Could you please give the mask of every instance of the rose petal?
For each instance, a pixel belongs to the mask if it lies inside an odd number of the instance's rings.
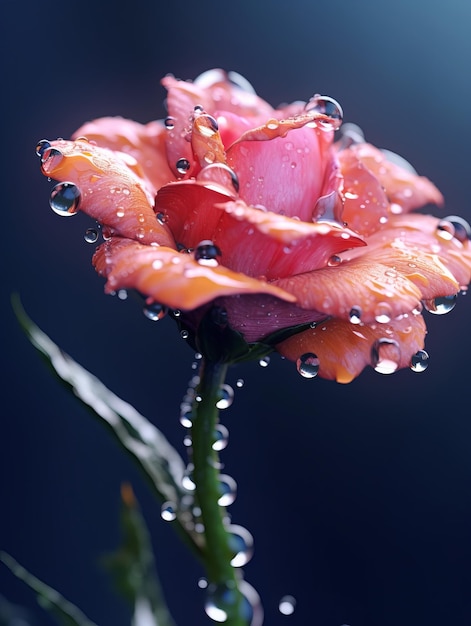
[[[289,338],[278,345],[277,350],[284,356],[293,361],[305,354],[315,354],[319,360],[319,376],[329,379],[342,383],[350,383],[367,365],[372,365],[372,349],[376,341],[385,340],[386,357],[390,359],[391,370],[409,367],[412,356],[419,350],[423,349],[426,329],[422,315],[408,315],[399,320],[395,320],[388,324],[366,325],[355,325],[343,320],[333,319],[320,323],[315,329],[309,329]]]
[[[395,270],[371,260],[365,260],[361,257],[348,262],[343,262],[337,266],[319,269],[315,271],[276,280],[275,284],[296,296],[298,306],[307,309],[316,310],[327,315],[349,319],[353,308],[364,323],[369,323],[375,320],[388,320],[411,311],[419,305],[422,293],[414,284]]]
[[[308,223],[249,207],[242,200],[234,201],[227,189],[219,185],[191,180],[169,184],[161,189],[156,196],[156,211],[165,215],[166,223],[179,243],[188,248],[195,248],[201,240],[210,239],[221,249],[223,264],[236,271],[241,271],[251,276],[264,276],[267,280],[324,267],[331,257],[348,248],[365,244],[349,230],[330,223]]]
[[[142,179],[137,176],[132,169],[135,163],[133,157],[96,146],[84,140],[70,141],[58,140],[51,143],[51,149],[45,151],[42,160],[42,170],[45,175],[62,182],[73,182],[79,189],[81,195],[79,209],[102,224],[112,228],[115,233],[147,244],[157,243],[174,247],[174,240],[168,228],[157,221],[153,208],[153,198]]]
[[[127,239],[113,238],[96,251],[93,260],[96,270],[107,278],[106,292],[132,288],[160,303],[172,308],[187,310],[191,310],[222,296],[249,293],[266,293],[287,301],[293,301],[294,297],[279,288],[230,270],[222,266],[211,267],[198,263],[192,256],[180,253],[165,247],[143,245]]]
[[[105,117],[83,124],[74,134],[72,139],[84,137],[100,146],[111,150],[124,152],[132,156],[141,166],[144,178],[151,193],[155,195],[157,189],[175,178],[168,166],[165,154],[165,143],[167,131],[162,123],[154,121],[144,125],[137,122],[119,117]]]
[[[406,212],[430,203],[441,206],[443,202],[443,197],[441,193],[431,181],[389,161],[381,150],[367,143],[353,144],[348,150],[354,153],[357,157],[381,183],[385,190],[390,202]]]

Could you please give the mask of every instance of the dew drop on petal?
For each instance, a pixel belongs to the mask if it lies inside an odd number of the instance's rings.
[[[171,116],[167,116],[164,121],[165,126],[167,130],[172,130],[175,126],[175,118]]]
[[[300,374],[305,378],[310,379],[316,377],[319,371],[319,358],[313,353],[305,353],[298,358],[296,362],[297,369]]]
[[[211,181],[226,185],[231,184],[235,191],[238,192],[240,188],[239,180],[237,174],[230,167],[223,163],[217,162],[210,163],[201,169],[199,173],[197,174],[196,179],[202,181]]]
[[[376,371],[382,374],[392,374],[398,369],[400,361],[400,348],[398,342],[392,339],[386,338],[380,338],[375,341],[371,349],[371,365]]]
[[[78,212],[78,208],[80,201],[80,191],[75,184],[68,182],[62,182],[55,185],[51,193],[50,200],[50,205],[53,211],[59,215],[64,216],[69,216],[74,215]]]
[[[453,215],[451,215],[441,219],[437,226],[437,235],[446,240],[450,240],[455,238],[462,243],[468,240],[471,240],[471,227],[469,223],[461,217]]]
[[[454,295],[438,297],[433,299],[423,300],[423,305],[426,310],[431,313],[436,315],[440,315],[445,314],[449,312],[455,307],[457,299],[457,294],[452,294]]]
[[[48,140],[43,139],[39,141],[37,145],[35,150],[38,157],[42,158],[44,153],[46,149],[50,148],[51,144]]]
[[[152,321],[158,321],[165,317],[167,312],[167,308],[163,305],[159,303],[154,302],[146,304],[143,309],[143,313],[146,317]]]
[[[357,325],[361,323],[361,316],[362,312],[360,307],[356,306],[352,307],[349,313],[349,319],[350,323]]]
[[[410,369],[415,372],[423,372],[428,367],[429,361],[429,357],[428,353],[424,350],[420,350],[412,356],[410,365]]]
[[[184,158],[179,158],[181,159],[178,159],[175,166],[177,170],[178,173],[184,175],[190,168],[190,164],[188,160]]]
[[[234,392],[231,386],[227,384],[223,384],[220,389],[218,393],[218,399],[215,406],[219,409],[225,409],[229,408],[232,404],[234,397]]]
[[[63,155],[61,151],[55,148],[48,146],[50,147],[46,147],[42,150],[41,159],[42,168],[48,172],[58,167],[63,159]]]
[[[161,511],[161,516],[164,521],[172,521],[176,519],[176,515],[175,506],[172,502],[167,501],[162,504]]]
[[[204,240],[199,243],[195,249],[194,255],[195,259],[200,265],[217,266],[218,264],[217,257],[221,256],[221,252],[219,248],[210,240]]]
[[[85,231],[84,236],[84,238],[87,243],[92,244],[96,243],[98,239],[99,233],[98,235],[98,230],[94,228],[89,228]]]
[[[331,267],[335,267],[339,266],[342,262],[342,260],[340,256],[338,255],[333,255],[328,259],[327,266]]]
[[[388,323],[391,321],[392,309],[390,305],[386,302],[379,302],[376,306],[374,311],[375,319],[378,323]]]
[[[343,118],[343,112],[339,102],[328,96],[316,95],[306,104],[306,111],[310,113],[314,112],[319,114],[319,118],[315,120],[316,125],[321,129],[327,131],[336,130],[340,128]]]
[[[294,613],[296,605],[296,599],[291,595],[285,595],[280,599],[279,606],[279,610],[281,614],[286,615],[291,615]]]

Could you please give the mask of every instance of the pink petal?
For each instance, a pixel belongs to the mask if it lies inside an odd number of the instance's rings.
[[[97,271],[107,278],[106,291],[110,292],[120,289],[134,289],[157,302],[172,308],[187,310],[192,310],[222,296],[252,293],[263,293],[270,294],[284,300],[291,301],[295,298],[281,289],[266,283],[232,271],[222,266],[208,266],[200,263],[191,256],[165,247],[142,245],[135,241],[113,237],[96,251],[93,261]]]
[[[348,383],[358,376],[366,366],[372,365],[372,349],[377,341],[381,342],[384,355],[389,361],[391,370],[409,367],[413,355],[419,350],[423,349],[426,329],[422,316],[418,315],[408,315],[399,320],[395,320],[388,324],[364,325],[355,325],[343,320],[333,319],[319,323],[316,328],[307,330],[291,337],[278,345],[277,350],[284,356],[293,361],[306,354],[315,354],[319,360],[319,376],[329,379],[342,383]]]

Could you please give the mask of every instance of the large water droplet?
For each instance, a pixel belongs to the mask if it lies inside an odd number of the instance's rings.
[[[331,97],[316,94],[306,105],[306,111],[311,112],[318,113],[319,117],[315,121],[316,125],[323,130],[327,131],[336,130],[341,126],[343,118],[343,112],[339,103]]]
[[[392,374],[398,369],[400,361],[400,348],[398,342],[392,339],[386,338],[380,338],[375,341],[371,349],[371,363],[373,368],[378,372],[384,374]]]
[[[231,406],[233,401],[234,396],[234,392],[231,386],[227,384],[223,384],[218,392],[219,398],[216,403],[216,407],[219,409],[225,409]]]
[[[318,357],[313,353],[305,353],[298,358],[296,362],[297,369],[300,374],[305,378],[312,378],[316,377],[319,371],[319,366],[320,366]]]
[[[471,239],[471,227],[469,223],[461,217],[453,215],[451,215],[441,219],[437,226],[437,233],[442,239],[449,240],[455,238],[462,243]]]
[[[428,367],[429,361],[429,357],[428,353],[424,350],[420,350],[412,356],[410,365],[410,369],[415,372],[423,372]]]
[[[237,591],[235,583],[229,581],[224,584],[217,584],[212,583],[208,585],[205,606],[205,613],[215,622],[222,623],[235,618],[236,616],[242,619],[244,623],[253,624],[253,616],[254,610],[252,605],[246,595],[242,593],[242,601],[240,601],[240,596]],[[240,582],[241,592],[243,586]]]
[[[216,162],[214,163],[210,163],[200,170],[196,177],[199,181],[211,181],[225,185],[226,186],[231,185],[237,193],[240,187],[238,176],[230,167],[223,163]]]
[[[78,212],[78,208],[80,201],[80,191],[75,184],[68,182],[62,182],[55,185],[51,193],[50,200],[50,205],[54,212],[62,216],[69,216],[74,215]]]
[[[190,163],[187,159],[183,158],[179,158],[181,159],[178,159],[175,166],[178,173],[184,175],[190,168]]]
[[[221,256],[221,252],[219,248],[210,240],[204,240],[199,243],[195,249],[194,255],[195,259],[200,265],[214,266],[218,265],[217,257]]]
[[[230,525],[226,527],[226,529],[229,535],[229,546],[232,552],[233,556],[230,562],[233,567],[243,567],[249,562],[253,554],[253,546],[254,542],[251,533],[244,527],[237,525]]]
[[[37,145],[35,150],[38,157],[42,158],[45,150],[51,147],[51,143],[47,140],[44,139],[39,141]]]
[[[423,305],[426,310],[431,313],[436,315],[440,315],[445,314],[449,312],[455,307],[457,299],[457,294],[439,297],[433,299],[425,300],[423,301]]]
[[[229,475],[221,474],[219,478],[220,483],[219,484],[220,496],[218,499],[218,504],[222,507],[226,507],[231,505],[235,501],[237,492],[237,484],[235,480]]]
[[[51,173],[54,170],[59,166],[64,157],[61,151],[56,148],[49,146],[42,149],[41,160],[41,167],[43,171],[47,174]]]
[[[291,615],[294,613],[296,605],[296,599],[291,595],[285,595],[280,599],[279,606],[279,610],[281,614],[286,615]]]
[[[143,308],[143,313],[146,317],[152,321],[158,321],[165,317],[167,313],[167,308],[163,305],[156,302],[146,304]]]

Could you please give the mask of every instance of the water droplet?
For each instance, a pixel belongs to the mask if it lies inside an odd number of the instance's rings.
[[[177,160],[176,165],[175,164],[178,173],[184,175],[190,168],[190,163],[187,159],[183,158],[181,158]]]
[[[57,168],[60,164],[64,157],[61,151],[55,148],[48,146],[50,147],[46,147],[42,150],[41,161],[41,167],[44,172],[48,173]]]
[[[336,267],[342,263],[342,260],[340,256],[336,255],[332,255],[329,259],[327,263],[328,266],[331,267]]]
[[[216,403],[216,407],[219,409],[225,409],[231,406],[233,401],[234,396],[234,392],[231,386],[227,384],[223,384],[218,393],[219,397]]]
[[[98,239],[99,234],[97,229],[93,228],[88,228],[85,232],[84,237],[85,241],[90,244],[96,243]]]
[[[298,358],[296,362],[297,369],[300,374],[305,378],[312,378],[316,377],[319,371],[319,360],[317,356],[313,353],[305,353]]]
[[[42,158],[45,150],[51,147],[51,143],[47,140],[44,139],[39,141],[37,145],[35,150],[38,157]]]
[[[205,611],[209,618],[216,622],[221,623],[232,620],[236,617],[241,618],[244,623],[252,625],[263,623],[260,620],[254,621],[254,613],[259,612],[259,600],[258,595],[253,589],[253,593],[249,593],[253,588],[245,581],[241,580],[239,583],[239,589],[242,596],[242,602],[239,601],[239,595],[234,582],[230,581],[224,584],[218,584],[210,583],[207,588],[205,606]]]
[[[216,163],[211,163],[204,167],[196,176],[197,180],[213,181],[225,185],[231,184],[235,191],[238,192],[240,187],[238,176],[230,167],[223,163],[215,162]]]
[[[192,426],[194,417],[191,404],[186,403],[182,403],[180,407],[180,423],[186,428],[191,428]]]
[[[429,361],[429,357],[428,353],[424,350],[420,350],[412,356],[410,365],[410,369],[415,372],[423,372],[428,367]]]
[[[194,256],[195,259],[200,265],[217,266],[217,257],[221,256],[221,252],[219,248],[210,240],[204,240],[199,243],[195,249]]]
[[[360,307],[356,306],[352,307],[349,313],[349,321],[353,324],[360,324],[361,322],[361,317],[362,311]]]
[[[371,349],[371,363],[373,368],[378,372],[384,374],[393,374],[398,368],[400,360],[400,349],[399,344],[395,340],[387,338],[380,338],[375,341]]]
[[[200,589],[206,589],[208,586],[208,582],[206,578],[202,577],[198,580],[197,584]]]
[[[164,121],[165,126],[167,130],[172,130],[175,126],[175,118],[171,116],[167,116]]]
[[[449,312],[455,307],[457,299],[457,294],[439,297],[433,299],[425,300],[423,301],[423,305],[426,310],[431,313],[436,315],[440,315],[445,314]]]
[[[265,368],[266,367],[270,364],[270,358],[269,356],[265,356],[259,360],[259,364],[260,366]]]
[[[176,516],[175,506],[174,504],[168,501],[162,504],[161,511],[161,516],[163,520],[168,521],[172,521],[176,519],[177,515]]]
[[[119,289],[116,295],[117,295],[118,299],[123,301],[127,299],[128,295],[128,293],[126,289]]]
[[[50,205],[54,212],[62,216],[69,216],[74,215],[78,212],[78,208],[80,201],[80,191],[75,184],[68,182],[63,182],[55,185],[51,193],[50,200]]]
[[[444,239],[449,240],[455,238],[462,243],[471,239],[471,227],[469,223],[461,217],[452,215],[446,217],[437,224],[437,235]]]
[[[244,380],[240,378],[236,381],[236,387],[241,388],[244,386]]]
[[[179,318],[181,315],[181,311],[177,309],[174,309],[172,312],[174,317],[177,318]]]
[[[316,125],[323,130],[328,131],[339,129],[342,123],[343,117],[343,112],[341,106],[337,101],[330,97],[316,94],[306,105],[306,111],[319,114],[319,117],[315,121]]]
[[[195,490],[196,486],[193,479],[193,472],[194,468],[193,464],[190,463],[185,470],[184,474],[182,478],[182,484],[183,488],[189,491],[193,491]]]
[[[376,306],[374,311],[375,319],[378,323],[388,323],[391,321],[392,309],[388,303],[384,302],[379,302]]]
[[[279,606],[279,610],[281,614],[286,615],[291,615],[294,613],[296,605],[296,599],[291,595],[285,595],[280,599]]]
[[[229,435],[229,431],[225,426],[221,424],[217,424],[215,430],[215,439],[212,445],[213,450],[220,451],[226,448],[228,444]]]
[[[233,556],[230,562],[233,567],[243,567],[249,562],[253,554],[253,546],[254,542],[251,533],[244,527],[237,525],[230,525],[226,527],[226,529],[229,535],[229,547],[233,554]]]
[[[362,143],[366,140],[363,132],[361,128],[357,125],[353,123],[347,123],[342,126],[341,130],[342,142],[343,147],[346,148],[356,144]]]
[[[180,331],[180,335],[184,340],[188,339],[190,334],[188,330],[184,329]]]
[[[237,484],[235,480],[229,475],[221,474],[219,478],[220,482],[219,484],[220,496],[218,500],[218,504],[222,507],[226,507],[231,505],[235,501],[237,492]]]
[[[163,305],[156,302],[152,302],[145,305],[143,309],[143,313],[146,317],[152,321],[158,321],[165,317],[167,313],[167,308]]]

